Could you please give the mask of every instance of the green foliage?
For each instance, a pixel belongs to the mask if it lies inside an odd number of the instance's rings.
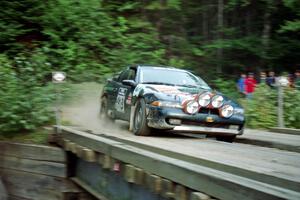
[[[299,104],[300,100],[300,94],[299,90],[292,89],[290,88],[286,88],[284,92],[284,110],[285,126],[293,128],[300,128],[300,108]]]
[[[243,105],[245,109],[246,119],[246,123],[247,127],[252,128],[267,128],[276,126],[277,121],[276,96],[276,90],[270,89],[268,86],[264,85],[259,85],[256,89],[252,99],[246,99],[242,101]]]
[[[278,108],[277,97],[277,89],[272,89],[265,85],[259,85],[256,90],[254,94],[252,99],[245,99],[241,100],[243,106],[244,106],[246,113],[246,117],[247,127],[252,128],[268,128],[277,126],[277,112]],[[300,111],[299,106],[300,94],[297,90],[290,88],[286,88],[284,91],[284,116],[285,126],[291,128],[300,128],[299,121],[300,123]]]
[[[221,66],[225,77],[235,75],[241,71],[259,71],[259,68],[277,70],[295,70],[299,65],[299,29],[300,5],[298,0],[271,1],[267,0],[252,1],[248,0],[234,0],[224,1],[222,27],[218,26],[218,1],[203,1],[195,0],[185,1],[181,0],[149,1],[90,0],[88,1],[58,0],[41,1],[37,0],[12,0],[1,2],[0,24],[1,68],[0,86],[2,95],[1,100],[0,126],[9,131],[15,131],[23,129],[31,129],[48,120],[37,119],[36,111],[29,112],[30,118],[20,114],[21,110],[25,114],[31,107],[43,108],[51,99],[47,93],[52,71],[65,71],[68,75],[68,79],[76,82],[91,81],[102,81],[113,73],[128,65],[137,64],[169,65],[192,70],[205,79],[212,80],[216,79],[216,72],[217,66]],[[216,87],[231,97],[238,98],[233,82],[226,79],[217,79],[214,83]],[[264,27],[270,28],[267,41],[264,37]],[[296,127],[293,117],[287,122]],[[45,109],[41,109],[44,115],[49,116]],[[216,54],[222,50],[222,56]]]
[[[25,78],[30,76],[18,77],[14,70],[12,65],[5,55],[0,55],[0,83],[1,87],[0,92],[0,128],[2,133],[13,132],[28,130],[33,130],[37,127],[50,121],[52,117],[48,109],[51,101],[52,97],[49,93],[49,88],[41,86],[35,83],[35,81],[31,76],[30,82],[26,82]],[[26,70],[32,70],[27,68],[26,68]]]
[[[216,89],[224,94],[229,97],[234,99],[238,99],[240,96],[240,95],[237,90],[237,87],[235,87],[236,83],[233,80],[229,79],[225,79],[219,78],[214,80],[213,80],[212,84]]]

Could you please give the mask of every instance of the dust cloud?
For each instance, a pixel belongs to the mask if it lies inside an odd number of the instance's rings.
[[[112,133],[116,132],[119,134],[129,135],[132,134],[128,131],[129,123],[117,120],[116,123],[106,123],[100,119],[99,115],[100,107],[100,97],[102,88],[102,84],[92,83],[84,83],[80,84],[74,84],[71,89],[74,90],[71,101],[66,104],[62,105],[62,124],[65,125],[79,126],[84,129],[92,131],[97,134],[102,134],[106,132]]]

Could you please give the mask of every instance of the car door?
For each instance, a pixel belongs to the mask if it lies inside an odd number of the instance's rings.
[[[129,121],[130,115],[131,99],[134,88],[130,86],[122,84],[122,81],[125,80],[135,80],[136,74],[136,73],[135,69],[128,68],[128,69],[124,71],[124,74],[122,73],[118,82],[118,88],[117,95],[115,103],[115,109],[117,118]]]
[[[104,88],[104,93],[108,100],[108,109],[112,111],[114,111],[115,102],[117,94],[118,86],[119,86],[118,81],[120,74],[120,73],[113,75],[112,79],[107,80],[107,83]]]

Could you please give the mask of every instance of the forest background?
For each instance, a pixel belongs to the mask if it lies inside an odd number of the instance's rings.
[[[246,72],[275,71],[276,73],[293,72],[300,68],[300,0],[84,0],[49,0],[45,1],[35,0],[1,0],[0,25],[0,131],[9,133],[24,130],[32,130],[50,121],[53,116],[46,105],[50,105],[54,98],[52,94],[51,71],[65,71],[68,75],[68,80],[75,82],[94,81],[101,82],[112,74],[131,64],[147,64],[172,66],[191,70],[209,83],[229,96],[238,98],[235,82],[240,72]],[[262,87],[258,92],[265,95],[255,97],[251,104],[247,105],[248,127],[265,128],[276,125],[276,92]],[[287,91],[291,96],[285,105],[287,126],[299,128],[300,120],[299,92]],[[263,101],[268,102],[264,111],[256,107]]]

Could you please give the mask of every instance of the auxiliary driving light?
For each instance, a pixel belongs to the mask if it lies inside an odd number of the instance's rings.
[[[190,114],[194,114],[198,112],[199,108],[199,105],[197,101],[193,100],[192,100],[188,102],[187,103],[185,107],[185,111]]]
[[[203,93],[199,96],[198,101],[198,102],[201,107],[205,107],[208,106],[211,100],[211,97],[209,92],[204,92],[206,93]]]
[[[231,117],[232,116],[234,112],[234,108],[230,105],[226,105],[222,107],[221,110],[221,116],[227,118]]]
[[[222,96],[218,95],[217,95],[213,97],[212,100],[211,105],[215,108],[220,108],[224,103],[224,98]]]

